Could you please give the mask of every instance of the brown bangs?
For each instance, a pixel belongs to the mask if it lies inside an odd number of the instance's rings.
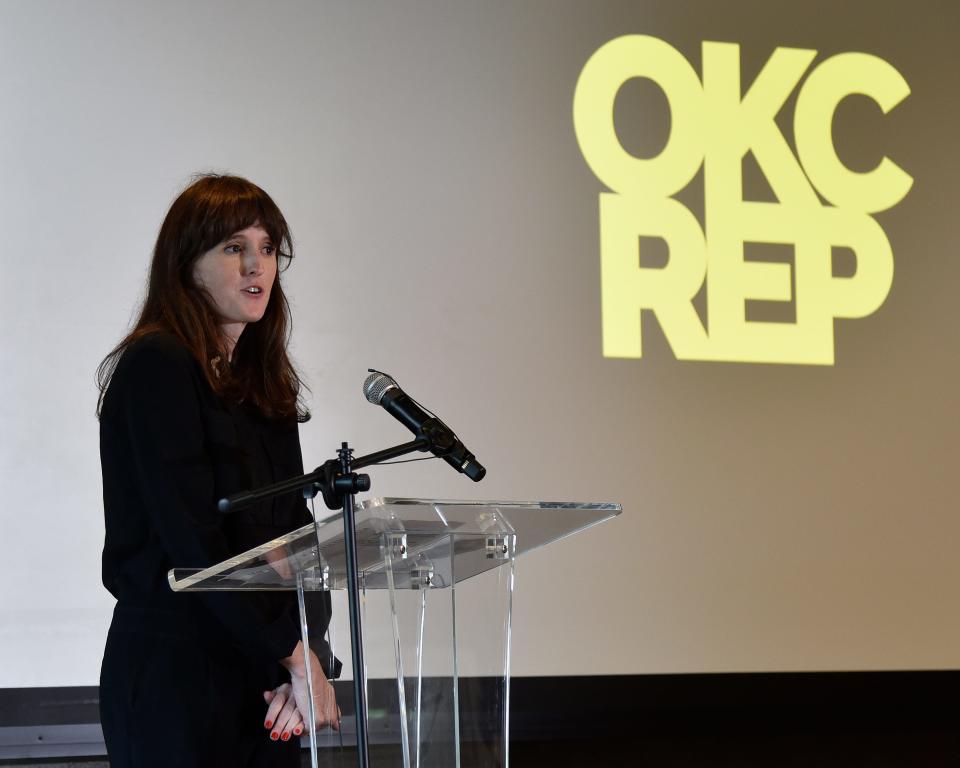
[[[268,233],[277,249],[279,271],[285,270],[294,256],[289,228],[280,210],[266,192],[251,182],[237,177],[223,177],[201,176],[194,182],[195,194],[191,201],[192,211],[194,222],[184,222],[183,234],[193,233],[192,242],[184,242],[180,255],[188,260],[183,266],[191,265],[195,259],[240,231],[258,223]]]

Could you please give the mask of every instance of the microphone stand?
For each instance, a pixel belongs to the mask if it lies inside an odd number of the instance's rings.
[[[257,502],[300,490],[306,498],[313,498],[320,492],[328,509],[343,509],[344,539],[351,642],[351,652],[354,675],[354,698],[356,717],[358,768],[369,768],[369,751],[365,675],[362,643],[355,517],[355,494],[371,490],[370,475],[358,474],[355,470],[389,460],[416,451],[430,450],[435,441],[421,434],[415,440],[360,457],[354,458],[347,442],[343,442],[337,452],[337,458],[329,460],[312,472],[251,491],[239,493],[219,500],[218,508],[221,513],[236,511]],[[314,529],[319,551],[319,534],[314,520]]]

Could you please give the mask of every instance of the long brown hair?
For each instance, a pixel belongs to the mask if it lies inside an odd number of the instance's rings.
[[[279,277],[293,257],[291,234],[282,213],[266,192],[248,180],[230,175],[200,174],[174,201],[159,231],[150,269],[147,294],[133,330],[108,354],[97,369],[97,381],[100,392],[96,414],[100,415],[104,397],[120,357],[133,343],[150,334],[164,331],[175,335],[200,364],[213,391],[230,401],[252,403],[268,418],[306,420],[309,416],[299,399],[302,383],[287,354],[291,325],[290,310]],[[206,292],[194,280],[194,265],[199,257],[237,232],[258,223],[271,238],[277,250],[278,271],[263,318],[247,325],[237,342],[229,365],[218,318]]]

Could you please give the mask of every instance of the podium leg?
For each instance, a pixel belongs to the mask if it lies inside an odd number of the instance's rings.
[[[461,768],[461,732],[459,676],[459,659],[457,635],[456,570],[456,535],[452,534],[449,537],[449,567],[451,575],[450,596],[451,609],[452,651],[452,670],[453,720],[455,759],[455,768]]]
[[[297,592],[301,631],[301,640],[303,645],[309,698],[309,725],[308,729],[310,745],[311,768],[318,768],[318,761],[316,731],[314,724],[316,723],[314,690],[311,665],[308,622],[304,593],[304,587],[303,572],[297,572]]]
[[[411,768],[411,761],[405,679],[401,638],[399,624],[399,613],[397,589],[391,548],[387,547],[385,552],[386,560],[386,575],[390,602],[391,622],[393,636],[398,696],[400,733],[403,764],[403,768]]]
[[[502,580],[506,579],[507,583],[501,593],[505,592],[505,607],[503,662],[504,675],[503,684],[502,744],[503,768],[509,768],[509,735],[511,671],[512,619],[512,608],[515,585],[516,566],[515,551],[515,538],[511,538],[509,545],[510,549],[508,566],[501,567],[497,576]]]
[[[453,675],[458,691],[455,715],[459,757],[465,765],[481,765],[508,768],[509,762],[512,617],[513,594],[516,580],[515,560],[516,535],[495,530],[479,538],[461,535],[457,551],[474,554],[474,568],[483,556],[489,569],[477,581],[456,585],[450,589],[454,596],[453,636],[454,642]]]
[[[423,700],[423,653],[424,631],[426,612],[427,589],[422,589],[421,594],[417,648],[417,670],[415,712],[416,717],[415,730],[415,741],[416,749],[415,768],[420,768],[420,761],[423,742],[421,732]]]

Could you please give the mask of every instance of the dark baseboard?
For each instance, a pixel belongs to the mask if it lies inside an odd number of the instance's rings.
[[[625,765],[658,768],[780,768],[941,768],[960,765],[960,708],[957,703],[960,672],[949,671],[711,674],[516,679],[511,702],[511,764],[526,768],[593,765]]]
[[[511,704],[511,727],[518,739],[562,739],[586,718],[597,732],[614,734],[669,731],[674,729],[725,730],[749,723],[751,730],[795,729],[954,728],[959,726],[957,698],[960,687],[960,671],[774,673],[755,673],[515,678]]]
[[[943,671],[700,674],[513,678],[511,690],[511,763],[522,766],[585,764],[598,758],[655,766],[871,766],[960,766],[960,671]],[[98,693],[95,687],[0,689],[0,757],[16,758],[16,734],[24,734],[33,755],[45,754],[35,740],[60,735],[68,741],[53,755],[70,756],[69,734],[98,732]],[[488,679],[462,680],[462,707],[487,699],[492,686]],[[352,714],[352,694],[349,682],[336,682],[345,717]],[[78,745],[74,756],[98,754],[95,744]],[[385,697],[393,681],[371,681],[371,692],[382,686]]]

